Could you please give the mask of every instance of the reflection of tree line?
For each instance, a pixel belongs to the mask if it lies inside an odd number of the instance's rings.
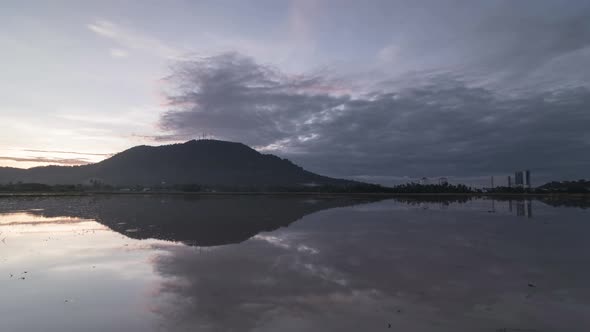
[[[349,206],[383,200],[378,197],[360,197],[324,196],[320,197],[268,195],[218,196],[201,197],[195,196],[180,196],[122,195],[104,196],[45,197],[9,198],[2,199],[0,206],[0,214],[17,210],[47,217],[69,217],[87,219],[93,219],[115,231],[134,239],[146,239],[150,238],[174,241],[201,246],[215,246],[242,242],[261,232],[273,231],[281,227],[285,227],[309,214],[326,209]]]
[[[532,217],[533,213],[533,201],[539,201],[548,205],[556,207],[562,206],[571,207],[590,208],[590,197],[552,196],[542,196],[531,198],[520,198],[512,196],[503,197],[501,196],[494,196],[493,199],[489,199],[491,205],[487,212],[496,212],[495,202],[505,202],[508,206],[508,211],[519,216],[525,216]],[[439,204],[439,209],[445,209],[454,204],[462,204],[481,198],[477,196],[419,196],[411,196],[395,197],[391,199],[407,205],[424,207],[427,204]]]
[[[463,195],[459,196],[427,196],[422,195],[418,196],[404,196],[391,198],[394,200],[405,204],[414,206],[417,205],[429,204],[430,203],[436,204],[437,203],[442,205],[440,206],[448,206],[451,204],[462,204],[472,200],[474,198],[471,196],[467,196]]]
[[[515,209],[516,209],[518,213],[518,206],[523,205],[526,207],[531,204],[530,202],[534,201],[538,201],[553,207],[575,207],[585,209],[590,207],[590,196],[584,195],[545,195],[541,196],[536,196],[528,198],[522,198],[511,196],[501,197],[503,196],[494,196],[493,199],[497,201],[505,202],[508,201],[509,205],[513,204]]]
[[[474,196],[409,196],[407,197],[395,197],[394,200],[404,204],[423,208],[424,209],[429,209],[428,204],[438,204],[438,209],[445,210],[452,204],[463,204],[473,200]],[[495,203],[498,201],[507,202],[508,206],[508,211],[511,213],[516,213],[517,216],[529,217],[530,219],[533,215],[533,204],[531,199],[525,199],[503,198],[497,199],[495,198],[490,200],[491,204],[490,208],[486,211],[493,213],[497,212]]]
[[[585,195],[576,196],[570,195],[572,196],[544,196],[539,198],[540,201],[548,205],[556,207],[577,207],[585,209],[590,207],[590,196],[583,196]]]
[[[215,196],[206,197],[192,196],[153,196],[149,195],[113,196],[95,196],[4,198],[0,200],[0,213],[18,210],[49,217],[58,217],[65,216],[96,220],[110,228],[127,236],[140,239],[153,238],[191,243],[196,243],[201,246],[209,246],[241,242],[263,231],[271,231],[281,227],[285,227],[309,214],[326,209],[380,201],[385,198],[378,196],[302,196],[298,195],[290,196],[273,195]],[[421,195],[417,196],[399,196],[390,198],[402,204],[424,208],[430,208],[429,204],[438,204],[439,209],[445,209],[454,204],[460,205],[475,200],[481,200],[481,197],[464,195]],[[490,206],[487,212],[496,213],[496,202],[504,202],[509,212],[520,216],[533,217],[533,197],[527,198],[494,196],[493,200],[489,198]],[[534,199],[551,206],[560,206],[590,208],[590,198],[582,196],[541,196]]]
[[[496,202],[507,203],[508,212],[513,213],[518,216],[533,217],[533,202],[537,201],[553,207],[575,207],[585,209],[590,207],[590,197],[585,195],[575,196],[571,195],[563,196],[557,195],[555,196],[539,196],[524,198],[509,196],[504,197],[500,196],[493,196],[493,199],[489,199],[490,205],[488,212],[492,213],[496,212]],[[411,196],[395,197],[391,199],[401,203],[417,207],[428,208],[427,204],[438,204],[440,209],[446,209],[453,204],[462,204],[481,198],[477,196],[424,196]]]

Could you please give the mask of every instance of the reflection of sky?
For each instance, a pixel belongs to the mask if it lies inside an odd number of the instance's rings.
[[[435,203],[409,205],[389,200],[370,204],[331,209],[307,215],[297,222],[270,232],[263,232],[242,243],[205,248],[193,247],[167,241],[130,239],[92,220],[63,217],[44,218],[24,211],[0,215],[0,286],[3,290],[0,305],[0,331],[370,331],[386,329],[389,323],[396,331],[496,331],[502,329],[546,331],[585,331],[584,326],[589,326],[590,290],[585,283],[590,279],[587,210],[554,208],[535,201],[535,218],[522,218],[507,212],[507,202],[495,202],[496,213],[489,213],[490,201],[473,201],[463,205],[450,203],[449,208],[439,209]]]
[[[258,235],[243,244],[219,247],[210,251],[175,246],[155,260],[155,268],[165,279],[160,293],[175,299],[160,311],[166,318],[174,317],[171,328],[182,329],[197,325],[206,330],[298,331],[303,330],[332,331],[381,330],[391,323],[393,328],[410,331],[493,331],[504,328],[521,329],[583,331],[578,328],[590,323],[583,313],[590,309],[590,290],[584,285],[590,271],[583,263],[588,261],[586,238],[590,225],[584,225],[582,211],[561,211],[568,219],[557,222],[552,209],[539,203],[540,210],[536,219],[523,219],[507,213],[490,213],[481,201],[463,211],[457,206],[450,210],[425,210],[387,201],[367,205],[323,211],[306,217],[288,228]]]
[[[0,286],[2,290],[2,302],[0,306],[0,331],[137,331],[150,328],[152,324],[145,300],[146,292],[159,279],[151,271],[151,267],[146,263],[153,252],[148,250],[151,241],[130,241],[95,221],[71,218],[44,218],[22,212],[9,214],[0,214],[0,262]]]

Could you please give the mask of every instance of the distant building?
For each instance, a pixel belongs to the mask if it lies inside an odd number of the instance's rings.
[[[429,184],[429,181],[427,177],[422,177],[420,181],[421,186],[422,185],[426,185]]]
[[[448,183],[448,179],[445,177],[440,177],[438,181],[439,185],[447,185]]]
[[[515,173],[515,186],[518,187],[522,187],[524,185],[523,178],[523,173],[522,171],[518,171],[516,172]]]
[[[99,186],[103,184],[104,182],[102,179],[98,178],[89,178],[83,182],[84,185]]]
[[[511,188],[512,186],[512,180],[511,176],[508,176],[507,179],[508,187]]]
[[[530,170],[526,170],[524,171],[519,171],[515,172],[515,186],[518,187],[527,188],[531,188],[531,174]]]

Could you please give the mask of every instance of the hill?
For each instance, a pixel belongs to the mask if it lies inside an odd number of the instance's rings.
[[[28,169],[0,168],[0,183],[17,182],[50,184],[85,184],[98,183],[116,186],[127,186],[142,185],[146,186],[163,185],[196,184],[209,186],[236,187],[344,186],[361,184],[353,181],[330,178],[307,171],[288,160],[269,154],[263,154],[241,143],[213,140],[194,140],[181,144],[158,146],[137,146],[117,154],[110,158],[95,164],[80,166],[55,166],[37,167]]]
[[[581,179],[577,181],[560,181],[562,182],[555,181],[547,183],[537,188],[537,191],[544,192],[556,192],[579,193],[590,193],[590,180]]]

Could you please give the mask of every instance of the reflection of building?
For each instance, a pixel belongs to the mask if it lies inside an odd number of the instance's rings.
[[[527,207],[527,216],[528,218],[532,218],[533,217],[532,212],[532,201],[530,200],[528,200]]]
[[[520,201],[516,201],[516,208],[517,216],[522,216],[530,218],[532,217],[532,201],[530,200],[524,200]],[[511,203],[510,206],[511,208]]]
[[[524,203],[521,201],[517,201],[516,208],[516,210],[517,216],[524,216]]]

